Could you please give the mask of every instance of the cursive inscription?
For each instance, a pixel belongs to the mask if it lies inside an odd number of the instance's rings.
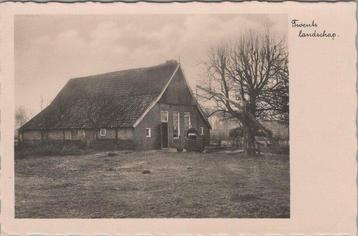
[[[330,32],[325,29],[318,29],[320,28],[318,23],[314,20],[313,20],[309,22],[301,22],[303,21],[297,19],[293,19],[291,22],[291,27],[294,28],[299,28],[298,37],[301,38],[329,38],[333,40],[338,36],[335,32]]]

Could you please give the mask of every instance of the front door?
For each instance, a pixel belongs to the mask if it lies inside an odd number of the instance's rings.
[[[161,144],[162,148],[168,148],[168,123],[161,123]]]

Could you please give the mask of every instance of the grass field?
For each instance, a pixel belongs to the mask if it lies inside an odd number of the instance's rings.
[[[15,195],[16,204],[15,209],[15,218],[153,218],[175,217],[188,218],[289,218],[290,191],[289,186],[289,159],[287,155],[266,155],[259,157],[246,157],[242,154],[212,153],[183,153],[156,151],[138,152],[126,152],[122,151],[110,156],[107,152],[98,152],[84,155],[72,156],[30,156],[16,160]]]

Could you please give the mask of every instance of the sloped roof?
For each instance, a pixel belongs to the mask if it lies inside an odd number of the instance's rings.
[[[78,128],[121,127],[133,127],[134,123],[144,114],[162,93],[171,78],[176,71],[179,65],[176,61],[167,61],[166,63],[151,67],[125,70],[90,76],[72,79],[68,81],[64,87],[54,99],[51,104],[20,128],[22,130],[53,129]]]

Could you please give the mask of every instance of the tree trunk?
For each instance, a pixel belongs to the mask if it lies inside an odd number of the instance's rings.
[[[255,135],[256,133],[256,124],[250,119],[248,114],[245,114],[243,125],[244,135],[244,150],[245,154],[250,155],[256,155]],[[255,114],[256,106],[255,101],[251,101],[249,105],[245,107],[246,112],[251,114]]]
[[[255,132],[253,127],[250,121],[247,122],[247,119],[244,125],[244,150],[245,154],[250,155],[254,155],[256,154],[255,139]]]

